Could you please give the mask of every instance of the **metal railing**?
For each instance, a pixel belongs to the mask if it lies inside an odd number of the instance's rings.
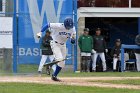
[[[124,7],[132,8],[135,7],[140,7],[140,0],[78,0],[78,7],[111,7],[115,8],[116,7],[121,7],[119,8]]]

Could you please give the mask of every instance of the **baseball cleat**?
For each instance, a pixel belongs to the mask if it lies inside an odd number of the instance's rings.
[[[38,76],[41,77],[42,72],[40,71],[38,71]]]
[[[54,76],[53,76],[50,78],[54,81],[56,81],[60,82],[61,80]]]

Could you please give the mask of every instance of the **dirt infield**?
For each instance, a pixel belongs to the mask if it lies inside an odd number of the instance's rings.
[[[140,77],[63,77],[59,78],[63,81],[61,82],[55,82],[50,79],[50,77],[43,77],[33,76],[35,77],[31,76],[2,76],[4,77],[0,77],[0,82],[17,82],[32,83],[47,84],[51,84],[64,85],[68,85],[83,86],[90,86],[99,87],[114,88],[120,88],[135,89],[140,89],[140,85],[133,85],[119,84],[118,86],[118,84],[102,83],[90,82],[88,81],[101,80],[118,80],[133,79],[140,79]]]

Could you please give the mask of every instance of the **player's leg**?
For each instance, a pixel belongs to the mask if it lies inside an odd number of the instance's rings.
[[[87,61],[86,62],[87,70],[85,71],[90,72],[90,68],[91,56],[87,55],[86,58]]]
[[[84,72],[86,71],[86,66],[85,65],[86,61],[86,57],[82,55],[81,62],[81,71]]]
[[[103,53],[99,53],[99,55],[102,61],[103,71],[106,71],[106,65],[105,54]]]
[[[51,67],[50,66],[46,66],[46,71],[47,75],[51,75],[50,74]],[[50,61],[51,63],[54,59],[54,55],[48,55]]]
[[[113,71],[116,71],[116,69],[118,58],[113,58]]]
[[[140,72],[140,54],[136,53],[135,52],[136,58],[137,71]]]
[[[60,44],[56,43],[53,41],[52,40],[50,44],[54,55],[55,60],[58,61],[62,60],[63,58],[60,47]],[[61,71],[62,67],[61,67],[57,65],[53,65],[52,68],[54,72],[53,72],[52,76],[52,80],[56,81],[60,81],[61,80],[57,79],[57,76],[60,71]]]
[[[59,62],[56,66],[56,68],[52,76],[52,80],[56,81],[60,81],[61,80],[57,79],[57,75],[59,74],[61,70],[65,65],[65,61],[63,61]],[[61,45],[59,46],[60,50],[60,53],[63,57],[64,60],[66,57],[66,45]]]
[[[60,44],[52,43],[51,42],[51,47],[56,61],[59,61],[63,59],[63,54],[62,56],[61,48]],[[60,81],[61,80],[57,79],[57,76],[60,71],[61,71],[62,67],[58,64],[59,65],[53,65],[52,67],[54,71],[52,75],[52,80],[56,81]]]
[[[43,68],[43,66],[45,63],[48,56],[46,55],[42,55],[41,60],[39,65],[38,72],[41,73]]]
[[[58,61],[63,60],[63,56],[61,52],[60,45],[61,44],[56,43],[53,41],[50,42],[50,43],[54,56],[55,60]]]
[[[86,53],[85,52],[81,52],[81,72],[86,72]]]
[[[66,57],[66,52],[67,54],[66,49],[66,45],[60,45],[61,55],[62,55],[62,59],[65,59]],[[59,61],[58,66],[59,66],[63,68],[65,65],[65,60],[60,62]]]
[[[96,69],[96,62],[98,55],[98,53],[94,53],[92,57],[94,58],[92,58],[93,60],[92,69],[95,73]]]

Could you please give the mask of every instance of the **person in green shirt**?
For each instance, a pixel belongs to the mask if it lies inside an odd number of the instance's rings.
[[[79,47],[81,52],[81,64],[80,62],[81,66],[81,72],[89,72],[90,70],[90,65],[91,57],[91,53],[93,46],[93,39],[89,34],[89,29],[87,28],[85,28],[83,34],[79,37],[78,42]]]

